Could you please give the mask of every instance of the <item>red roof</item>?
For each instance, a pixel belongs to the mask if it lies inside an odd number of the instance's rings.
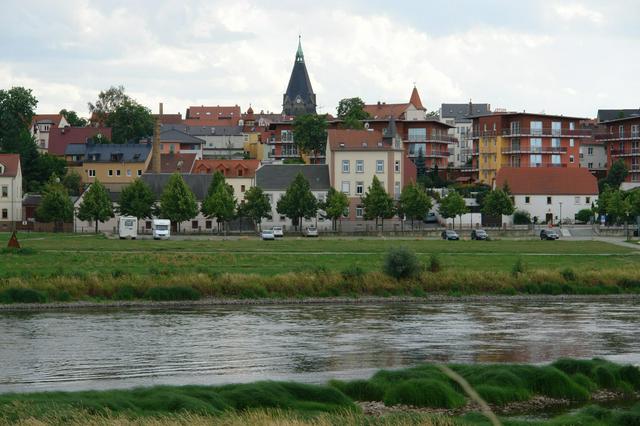
[[[183,119],[181,113],[176,113],[178,114],[163,114],[162,117],[161,124],[182,124]],[[159,116],[159,114],[153,114],[154,119],[157,120]]]
[[[192,172],[195,164],[196,158],[196,153],[189,154],[183,153],[171,153],[169,154],[161,154],[161,173],[176,173],[174,172],[190,173]]]
[[[418,92],[416,87],[414,86],[413,90],[412,91],[410,99],[410,103],[414,105],[417,109],[426,110],[423,106]]]
[[[381,132],[375,131],[346,129],[330,129],[328,132],[328,141],[331,151],[382,151],[395,150],[392,146],[384,142]]]
[[[57,127],[59,124],[63,117],[61,114],[36,114],[35,116],[34,114],[32,121],[32,125],[37,123],[38,122],[47,120],[48,121],[52,121]]]
[[[397,119],[403,118],[402,116],[411,104],[410,103],[394,104],[379,103],[377,104],[364,105],[364,110],[373,118],[388,118],[392,116]]]
[[[19,154],[0,154],[0,164],[3,166],[4,170],[0,175],[2,177],[8,176],[9,177],[13,177],[17,176],[18,171],[20,168],[20,158]]]
[[[515,195],[595,195],[599,194],[597,180],[587,168],[509,168],[503,167],[498,170],[496,181],[496,187],[501,188],[507,183],[511,193]]]
[[[199,174],[212,174],[219,170],[226,177],[253,177],[260,164],[260,160],[218,160],[205,159],[201,160],[197,160],[192,173]]]
[[[215,126],[223,126],[238,125],[238,122],[242,117],[241,111],[239,106],[235,105],[236,106],[192,106],[187,109],[185,119],[183,124],[194,126],[200,125]]]
[[[99,134],[110,140],[112,136],[111,128],[105,127],[74,127],[58,128],[57,127],[51,129],[49,136],[49,143],[48,152],[53,155],[63,156],[68,145],[71,144],[84,144],[88,141],[86,140],[94,137]]]

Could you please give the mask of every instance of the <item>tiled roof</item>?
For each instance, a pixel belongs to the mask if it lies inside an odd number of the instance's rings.
[[[346,129],[332,129],[328,131],[328,143],[331,151],[388,151],[397,149],[387,143],[384,142],[382,133],[375,131]]]
[[[204,159],[202,160],[197,160],[193,169],[193,173],[200,174],[212,174],[218,171],[222,172],[225,177],[253,177],[260,165],[260,160],[220,160]]]
[[[32,121],[32,125],[37,123],[42,122],[44,123],[49,122],[58,126],[63,117],[61,114],[36,114],[35,116],[34,114]]]
[[[411,104],[410,103],[394,104],[379,103],[377,104],[364,105],[364,111],[368,113],[372,118],[386,118],[393,117],[397,119],[403,118],[402,116]]]
[[[209,125],[213,126],[222,125],[237,125],[239,120],[241,119],[241,110],[239,106],[235,105],[236,106],[192,106],[187,109],[185,118],[183,121],[184,124],[193,125]]]
[[[163,114],[162,117],[161,123],[164,124],[182,124],[183,119],[181,113],[176,113],[178,114]],[[153,114],[154,119],[157,120],[159,116],[159,114]]]
[[[57,128],[57,127],[50,130],[48,152],[51,154],[60,156],[65,155],[65,151],[68,145],[73,144],[85,144],[88,140],[100,135],[110,140],[112,136],[111,128],[105,127],[73,127]]]
[[[193,169],[196,159],[196,154],[174,153],[168,154],[160,154],[161,161],[161,173],[175,173],[173,172],[191,173]]]
[[[97,162],[104,163],[110,163],[114,162],[123,163],[136,163],[145,162],[151,153],[151,144],[69,144],[64,155],[84,155],[83,161],[93,163]]]
[[[441,116],[444,118],[452,118],[459,122],[470,122],[471,120],[467,118],[469,116],[482,115],[491,113],[490,104],[484,104],[472,103],[471,105],[468,103],[443,103],[441,106]]]
[[[3,166],[4,170],[0,175],[0,177],[13,177],[17,176],[18,171],[20,167],[20,158],[19,154],[0,154],[0,164]]]
[[[413,106],[417,108],[417,109],[426,110],[422,104],[417,88],[414,86],[410,97],[410,101],[409,102],[414,105]]]
[[[504,167],[499,169],[496,178],[496,187],[501,188],[507,183],[511,193],[515,195],[598,195],[598,190],[597,179],[593,176],[587,168],[506,168]]]
[[[169,128],[171,129],[162,130],[160,134],[160,138],[161,142],[176,142],[196,144],[202,144],[206,142],[204,140],[193,136],[183,131],[173,128]]]
[[[256,171],[256,185],[264,190],[277,191],[285,191],[293,181],[298,173],[302,173],[310,184],[310,189],[314,191],[328,191],[330,187],[329,174],[327,165],[264,165]]]
[[[206,197],[213,175],[207,174],[181,174],[187,185],[194,194],[197,200],[201,201]],[[158,174],[150,173],[146,173],[141,176],[141,179],[146,183],[147,183],[158,199],[160,197],[168,181],[172,175],[172,173],[164,173]]]
[[[186,134],[197,137],[208,136],[237,136],[242,134],[243,127],[238,125],[220,125],[216,126],[196,124],[192,125],[180,124],[168,124],[162,126],[162,131],[175,130],[186,133]]]

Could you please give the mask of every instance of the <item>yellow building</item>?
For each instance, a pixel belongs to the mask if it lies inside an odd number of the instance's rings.
[[[249,159],[256,159],[261,161],[267,158],[267,154],[269,146],[260,142],[261,132],[255,132],[243,132],[244,140],[244,144],[243,148],[246,155],[248,155]]]
[[[491,185],[494,181],[498,170],[504,165],[502,152],[504,141],[504,137],[493,134],[492,135],[480,137],[478,141],[478,163],[479,181],[482,183]]]
[[[84,184],[93,183],[97,179],[113,191],[119,191],[147,171],[151,158],[151,144],[69,144],[65,152],[65,157],[69,170],[77,172],[81,177]]]

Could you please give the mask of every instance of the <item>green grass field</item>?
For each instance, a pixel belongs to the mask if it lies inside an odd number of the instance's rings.
[[[364,239],[307,239],[295,237],[277,241],[264,242],[254,238],[248,239],[221,241],[189,240],[185,241],[113,240],[91,235],[21,234],[20,240],[23,247],[34,249],[35,253],[28,256],[3,256],[0,268],[0,277],[78,272],[91,273],[111,273],[115,270],[125,273],[144,274],[165,269],[173,273],[247,273],[270,275],[292,272],[300,272],[322,268],[338,271],[354,265],[368,271],[379,270],[384,255],[390,247],[403,246],[415,252],[421,260],[426,260],[432,252],[439,254],[444,268],[466,271],[509,271],[520,256],[531,269],[557,270],[569,267],[584,271],[630,268],[637,269],[640,265],[640,256],[634,255],[633,249],[596,241],[541,241],[537,240],[469,241]],[[0,238],[0,245],[4,246],[7,237],[4,233]]]

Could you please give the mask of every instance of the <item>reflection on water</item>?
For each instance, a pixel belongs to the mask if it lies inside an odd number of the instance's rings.
[[[603,357],[621,362],[640,363],[640,341],[637,337],[640,309],[634,302],[531,302],[475,302],[381,305],[311,305],[210,307],[165,311],[160,310],[82,311],[23,313],[0,313],[0,392],[59,389],[67,390],[109,388],[161,384],[212,384],[269,379],[289,379],[321,383],[329,378],[366,377],[379,368],[395,368],[426,361],[469,362],[546,362],[562,357]]]

